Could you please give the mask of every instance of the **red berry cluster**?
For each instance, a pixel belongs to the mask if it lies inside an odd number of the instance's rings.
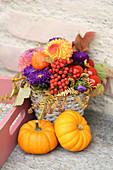
[[[73,61],[72,59],[71,59],[67,61],[66,59],[59,59],[55,58],[53,64],[51,64],[51,69],[49,69],[49,72],[53,73],[52,74],[50,81],[50,86],[51,94],[58,94],[58,90],[62,91],[61,92],[67,89],[68,88],[69,80],[68,82],[69,75],[68,77],[69,70],[68,65],[74,62]]]
[[[94,67],[94,63],[90,58],[88,61],[88,65],[91,67],[89,68],[86,67],[86,71],[89,76],[89,80],[91,88],[94,89],[96,88],[97,84],[100,84],[101,82],[100,78],[97,76],[97,71]]]
[[[68,77],[74,78],[76,80],[80,78],[80,76],[83,72],[83,68],[81,66],[77,65],[76,66],[72,64],[70,65],[69,66],[69,70],[70,76]]]

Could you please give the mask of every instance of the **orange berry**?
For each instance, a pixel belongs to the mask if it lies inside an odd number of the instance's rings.
[[[35,51],[32,58],[32,65],[34,69],[42,69],[48,66],[50,64],[48,62],[44,61],[45,60],[43,59],[48,57],[45,53],[41,52],[37,52]]]

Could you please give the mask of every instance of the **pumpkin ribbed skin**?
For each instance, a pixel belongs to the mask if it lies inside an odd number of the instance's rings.
[[[91,141],[91,137],[90,128],[87,124],[87,122],[79,113],[75,111],[68,110],[63,112],[56,118],[55,125],[54,125],[57,138],[62,147],[70,151],[80,151],[86,148],[90,142]],[[80,129],[81,127],[81,131]]]
[[[58,143],[55,133],[54,129],[54,125],[50,122],[45,120],[39,120],[38,123],[39,127],[43,130],[39,131],[35,131],[36,125],[36,120],[32,120],[22,126],[20,129],[18,137],[18,143],[23,151],[28,152],[26,153],[39,154],[44,154],[52,150],[56,147]]]
[[[34,52],[32,59],[32,65],[34,69],[42,69],[48,66],[50,64],[48,62],[44,61],[45,60],[43,59],[48,57],[45,53],[41,52]]]

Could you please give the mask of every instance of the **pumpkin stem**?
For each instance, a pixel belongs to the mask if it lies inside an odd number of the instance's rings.
[[[35,123],[36,123],[35,131],[41,131],[42,130],[39,126],[38,121],[37,119]]]
[[[80,123],[80,125],[78,125],[78,129],[81,130],[83,129],[83,127]]]

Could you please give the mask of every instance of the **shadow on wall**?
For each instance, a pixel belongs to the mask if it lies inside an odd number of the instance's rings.
[[[16,74],[19,73],[14,71],[8,70],[6,69],[0,61],[0,76],[5,76],[12,77]]]

